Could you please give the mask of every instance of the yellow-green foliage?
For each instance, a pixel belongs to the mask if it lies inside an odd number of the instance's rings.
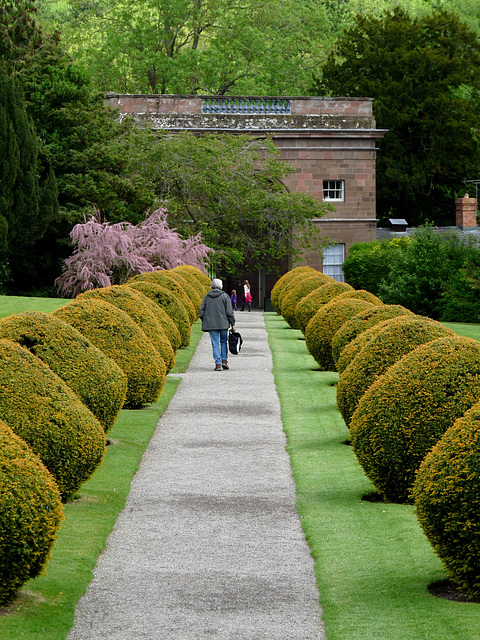
[[[70,499],[76,492],[80,486],[94,471],[100,463],[105,452],[105,433],[98,420],[71,389],[38,358],[16,343],[1,338],[0,343],[0,416],[16,434],[26,442],[35,454],[39,457],[56,480],[64,500]]]
[[[455,335],[452,331],[436,321],[423,317],[411,314],[392,319],[362,350],[342,373],[337,386],[337,407],[348,426],[352,416],[361,398],[374,381],[396,362],[420,345],[441,337]]]
[[[77,299],[56,310],[54,314],[76,328],[108,356],[113,359],[127,376],[127,392],[125,406],[129,408],[135,408],[147,403],[151,403],[157,400],[161,393],[166,379],[166,366],[143,331],[126,313],[115,306],[102,300]]]
[[[51,474],[23,440],[16,435],[4,422],[0,420],[0,605],[5,605],[13,600],[18,589],[30,578],[37,577],[47,562],[61,522],[63,518],[63,509],[58,488]]]
[[[333,298],[346,291],[354,291],[353,287],[346,283],[338,282],[333,280],[317,289],[316,289],[300,300],[295,309],[296,320],[298,328],[304,333],[308,324],[312,318],[322,306],[329,302]]]
[[[24,312],[17,315],[12,315],[0,320],[0,337],[18,343],[39,358],[73,390],[96,417],[106,432],[112,427],[125,401],[127,384],[126,376],[116,363],[99,349],[75,328],[50,313],[34,312]]]
[[[383,321],[405,315],[414,315],[411,311],[400,305],[386,305],[382,304],[361,312],[349,320],[336,334],[332,342],[332,352],[335,363],[337,363],[345,346],[352,341],[361,333]]]
[[[274,309],[277,313],[280,313],[279,297],[283,290],[291,280],[297,277],[301,274],[307,275],[315,275],[320,273],[311,267],[301,266],[302,267],[297,267],[289,271],[279,278],[273,287],[271,293],[271,302]]]
[[[454,582],[470,595],[480,599],[480,403],[476,403],[464,416],[456,421],[427,455],[421,465],[416,478],[412,494],[415,503],[418,520],[432,546],[444,563]]]
[[[330,277],[318,272],[318,274],[310,277],[307,272],[304,277],[294,279],[295,286],[286,293],[281,297],[282,302],[281,307],[282,314],[287,323],[293,328],[298,328],[295,311],[297,304],[307,295],[325,284],[332,281]]]
[[[150,281],[130,280],[125,284],[142,293],[151,299],[168,314],[173,321],[180,334],[181,342],[180,346],[187,347],[190,342],[190,334],[191,326],[189,318],[184,306],[173,292],[165,288]]]
[[[291,278],[280,291],[277,296],[278,300],[277,304],[280,314],[283,315],[283,311],[284,301],[295,288],[303,282],[306,277],[313,274],[313,271],[306,271],[304,272],[298,273],[295,277]]]
[[[468,338],[455,336],[438,339],[418,347],[393,365],[373,383],[361,399],[351,421],[350,430],[355,453],[365,472],[377,488],[387,499],[398,502],[408,502],[417,470],[427,453],[439,440],[450,426],[480,399],[480,342]]]
[[[395,319],[391,319],[382,321],[361,333],[353,340],[346,345],[342,351],[340,357],[336,363],[337,371],[341,375],[354,359],[373,338],[380,333],[382,329]]]
[[[372,304],[377,306],[381,306],[384,304],[381,299],[376,296],[368,291],[361,289],[352,291],[348,290],[340,293],[335,297],[338,301],[347,298],[352,298],[364,300]]]
[[[149,300],[138,291],[126,286],[113,285],[112,286],[88,291],[77,296],[77,300],[86,299],[100,299],[112,304],[126,313],[144,332],[163,360],[166,366],[167,372],[174,366],[175,356],[172,346],[163,328],[152,311],[145,302]]]
[[[153,313],[165,332],[171,344],[173,351],[176,352],[181,346],[182,341],[180,333],[175,323],[167,312],[162,308],[152,299],[137,289],[133,289],[144,298],[144,302]]]
[[[205,295],[210,288],[211,283],[211,279],[204,273],[196,267],[189,265],[180,265],[170,270],[179,273],[184,277],[195,278],[198,282],[201,288],[201,292]]]
[[[337,300],[335,297],[332,301],[322,306],[312,318],[306,328],[305,333],[306,347],[318,364],[321,370],[328,371],[335,371],[336,369],[332,353],[332,341],[335,334],[345,322],[358,313],[372,306],[371,303],[361,299],[347,299]]]
[[[194,306],[195,310],[195,317],[198,318],[201,304],[204,295],[203,292],[203,287],[199,286],[198,282],[192,282],[193,277],[186,274],[182,274],[178,271],[173,269],[168,271],[169,275],[181,286]]]
[[[140,274],[135,276],[129,280],[128,284],[139,282],[151,282],[167,289],[174,294],[180,304],[185,308],[190,325],[196,320],[198,316],[196,313],[194,305],[183,288],[170,273],[168,270],[161,270]]]

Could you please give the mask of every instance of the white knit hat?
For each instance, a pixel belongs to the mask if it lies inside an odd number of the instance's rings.
[[[218,279],[213,279],[211,283],[211,289],[223,289],[223,285],[222,280]]]

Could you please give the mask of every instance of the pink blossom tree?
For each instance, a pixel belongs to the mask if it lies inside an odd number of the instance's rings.
[[[202,242],[201,233],[184,239],[173,229],[169,228],[166,208],[159,208],[149,215],[138,226],[127,222],[115,223],[101,222],[98,210],[91,219],[82,224],[76,224],[69,235],[75,248],[71,256],[65,260],[62,273],[55,281],[59,295],[63,297],[74,297],[83,291],[123,283],[133,276],[145,272],[163,269],[169,269],[182,264],[193,265],[205,272],[208,255],[213,250]]]

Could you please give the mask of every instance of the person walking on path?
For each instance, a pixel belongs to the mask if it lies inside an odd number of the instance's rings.
[[[249,305],[248,306],[248,310],[251,311],[252,296],[251,295],[251,288],[250,284],[248,280],[244,280],[244,291],[242,309],[243,312],[245,308],[245,304]]]
[[[215,371],[222,371],[222,369],[229,369],[228,360],[228,330],[230,326],[235,330],[235,318],[230,298],[227,293],[223,291],[223,282],[219,279],[213,279],[210,290],[203,299],[200,309],[199,316],[202,321],[202,331],[209,332],[215,364]]]
[[[237,294],[235,289],[233,289],[231,295],[231,297],[232,307],[234,311],[237,311]]]

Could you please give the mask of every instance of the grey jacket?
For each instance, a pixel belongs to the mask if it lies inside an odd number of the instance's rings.
[[[204,298],[201,304],[199,315],[202,321],[202,331],[219,330],[223,330],[228,329],[230,325],[235,326],[235,318],[230,298],[227,293],[220,289],[211,289]]]

